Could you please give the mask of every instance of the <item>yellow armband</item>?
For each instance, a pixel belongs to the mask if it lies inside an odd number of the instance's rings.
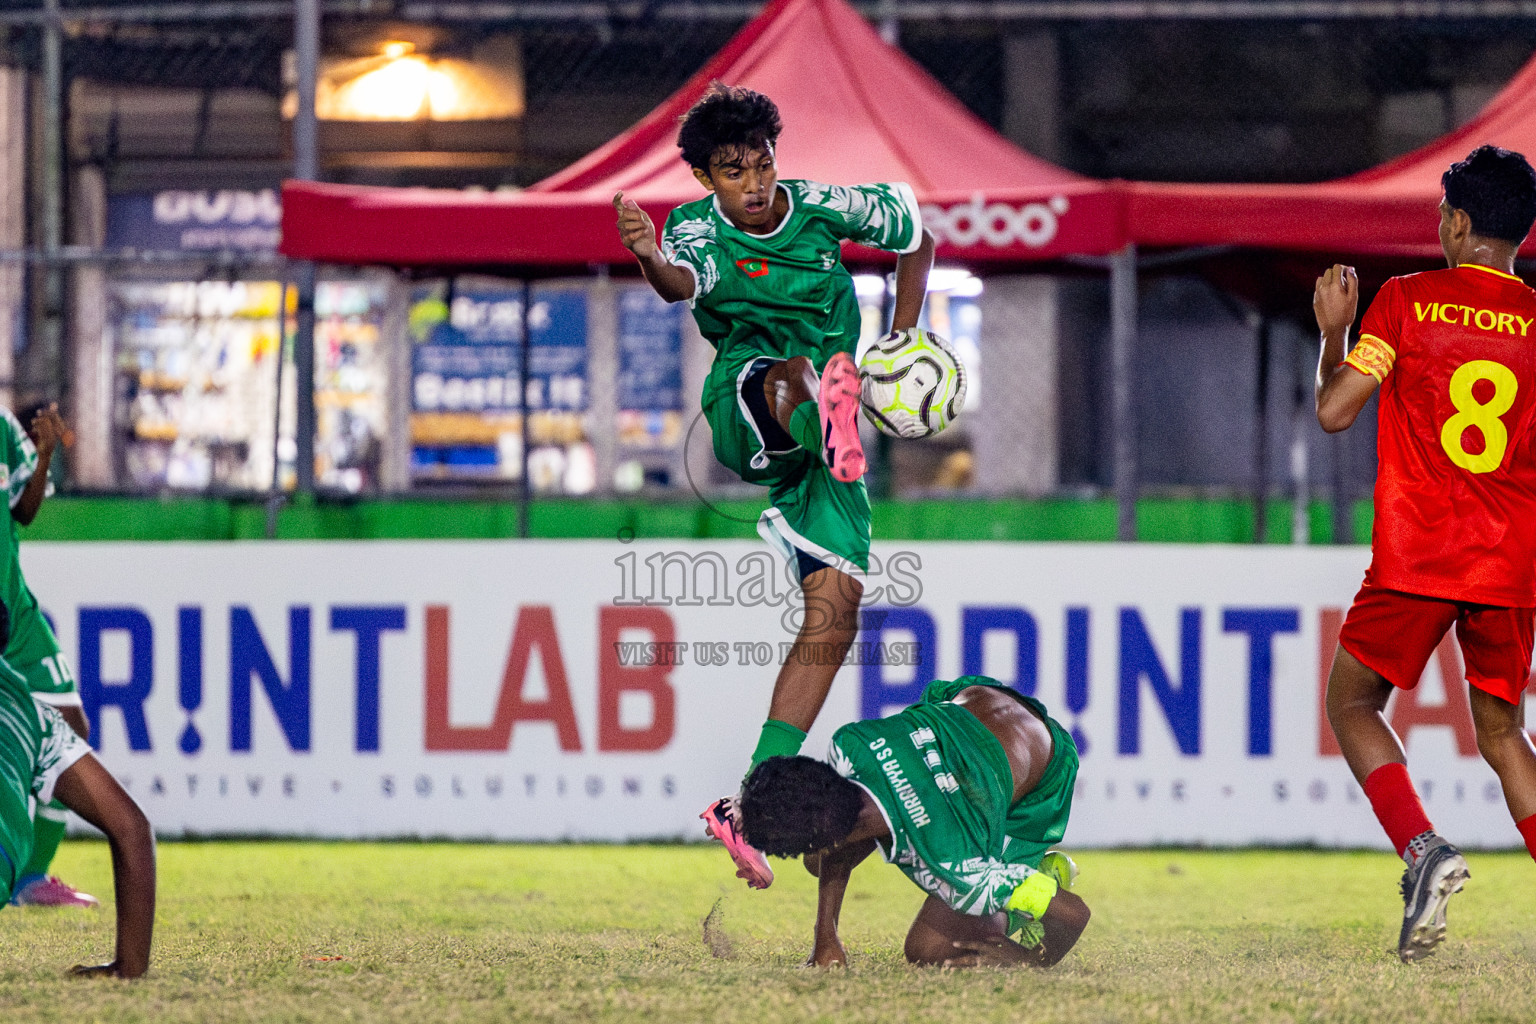
[[[1395,350],[1383,340],[1373,335],[1364,334],[1343,362],[1359,371],[1374,378],[1379,382],[1383,382],[1391,370],[1395,361]]]

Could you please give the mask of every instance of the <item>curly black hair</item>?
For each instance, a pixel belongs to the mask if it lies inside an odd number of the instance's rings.
[[[692,167],[708,172],[711,157],[720,151],[739,152],[770,147],[775,144],[783,127],[778,109],[767,96],[746,88],[727,86],[717,81],[712,83],[705,93],[681,118],[677,143],[683,159]]]
[[[857,822],[863,804],[858,786],[837,774],[828,764],[808,757],[771,757],[754,768],[745,782],[739,802],[740,821],[744,838],[753,846],[772,856],[793,857],[827,848],[849,835]]]
[[[1536,222],[1536,173],[1522,154],[1491,145],[1483,145],[1471,152],[1465,160],[1453,164],[1443,175],[1441,181],[1447,204],[1468,213],[1474,234],[1519,244]]]

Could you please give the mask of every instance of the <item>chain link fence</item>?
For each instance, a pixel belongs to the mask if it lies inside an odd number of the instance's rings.
[[[293,157],[285,108],[291,86],[292,8],[286,3],[232,0],[224,4],[64,4],[0,3],[0,61],[9,69],[0,102],[0,160],[15,188],[0,210],[1,381],[13,399],[57,399],[78,412],[95,407],[108,457],[75,468],[77,485],[140,488],[121,451],[134,435],[138,380],[170,396],[181,377],[133,364],[124,337],[159,321],[123,296],[189,284],[189,295],[255,293],[289,275],[269,252],[187,252],[142,239],[130,255],[120,229],[134,206],[160,194],[262,196],[287,174]],[[920,4],[897,0],[865,9],[881,30],[982,120],[1033,153],[1090,176],[1177,180],[1319,180],[1367,168],[1463,124],[1536,50],[1536,20],[1504,4],[1439,4],[1437,17],[1389,17],[1387,7],[1259,2],[1171,6],[1158,18],[1114,2]],[[750,4],[484,3],[396,4],[360,1],[326,5],[324,53],[333,60],[362,60],[393,38],[439,58],[500,61],[522,83],[522,113],[479,125],[321,124],[322,173],[331,181],[517,189],[550,174],[624,130],[695,73],[758,8]],[[1147,487],[1203,494],[1265,489],[1290,457],[1291,390],[1305,358],[1305,323],[1288,321],[1265,342],[1250,310],[1196,277],[1161,277],[1144,291],[1145,357],[1141,451]],[[1029,390],[1048,466],[1028,479],[978,472],[975,455],[1008,446],[976,435],[1007,417],[981,416],[936,447],[881,443],[890,493],[1102,491],[1111,473],[1103,283],[1069,276],[1038,287],[981,281],[977,294],[946,296],[944,314],[980,315],[981,404]],[[415,349],[391,350],[364,368],[365,336],[396,331],[418,343],[431,335],[428,309],[473,316],[474,303],[514,303],[522,285],[434,285],[333,273],[340,307],[322,375],[373,377],[385,410],[369,422],[377,438],[422,429],[397,409],[414,410]],[[686,486],[676,424],[624,415],[615,381],[626,357],[616,348],[587,354],[585,407],[623,421],[594,430],[544,423],[561,445],[592,444],[590,488]],[[476,487],[491,478],[475,466],[427,465],[374,451],[362,489],[417,487],[435,474]],[[1314,437],[1310,455],[1315,489],[1366,493],[1373,459]],[[1056,334],[1046,399],[1038,362],[1009,356],[1023,345],[1004,320],[1022,308]],[[49,195],[45,124],[52,111],[61,129],[59,189]],[[343,436],[371,414],[337,396],[333,415]],[[57,24],[59,95],[48,97],[50,24]],[[584,476],[550,457],[540,480]],[[60,218],[56,246],[47,240],[50,209]]]

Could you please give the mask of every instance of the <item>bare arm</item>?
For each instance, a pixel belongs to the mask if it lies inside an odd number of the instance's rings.
[[[38,461],[33,473],[16,504],[11,508],[12,518],[25,527],[32,523],[45,497],[52,454],[58,443],[65,437],[67,429],[54,404],[36,413],[30,431],[38,452]]]
[[[1358,304],[1358,279],[1353,268],[1335,264],[1318,279],[1314,293],[1314,308],[1321,334],[1320,354],[1315,383],[1316,414],[1320,425],[1329,433],[1339,432],[1351,426],[1378,386],[1376,378],[1343,364],[1348,344],[1349,330],[1354,321]]]
[[[617,224],[622,243],[634,254],[646,279],[661,298],[668,302],[675,302],[691,298],[695,289],[694,277],[689,270],[666,260],[657,244],[655,227],[649,216],[632,200],[625,200],[621,191],[612,198],[618,220]]]
[[[813,860],[816,855],[807,855],[806,868],[819,877],[818,900],[813,951],[805,966],[846,966],[847,955],[838,935],[838,925],[841,907],[852,870],[873,852],[876,846],[876,840],[867,838],[823,854]]]
[[[922,241],[917,249],[898,258],[896,272],[896,286],[891,331],[900,331],[917,326],[926,295],[928,276],[934,260],[935,240],[925,227],[922,232]]]
[[[139,807],[95,757],[88,754],[60,775],[55,792],[60,801],[107,835],[112,855],[117,921],[116,954],[111,963],[75,967],[74,973],[82,975],[104,974],[127,978],[138,978],[148,970],[156,900],[155,844],[152,829]]]
[[[1059,891],[1040,920],[1046,936],[1040,946],[1028,952],[1035,954],[1030,962],[1036,966],[1049,967],[1060,961],[1076,943],[1085,929],[1091,916],[1088,906],[1079,896],[1069,891]]]

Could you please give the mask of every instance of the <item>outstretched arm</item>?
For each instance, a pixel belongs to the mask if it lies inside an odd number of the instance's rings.
[[[817,911],[813,952],[806,962],[805,966],[847,966],[847,955],[838,935],[838,924],[841,907],[852,870],[873,852],[876,846],[875,839],[866,839],[817,855],[807,855],[805,862],[808,870],[819,878]]]
[[[620,191],[612,198],[622,243],[634,254],[646,279],[661,298],[668,302],[675,302],[691,298],[695,289],[694,277],[690,271],[667,260],[657,244],[655,227],[649,216],[632,199],[626,200]]]
[[[1316,414],[1320,425],[1329,433],[1339,432],[1351,426],[1379,384],[1375,378],[1342,363],[1347,353],[1349,330],[1354,321],[1358,304],[1358,281],[1354,268],[1336,264],[1318,279],[1314,292],[1314,308],[1321,334],[1320,354],[1315,383]]]
[[[51,456],[56,446],[67,435],[67,428],[59,414],[56,405],[50,405],[35,414],[29,430],[37,449],[38,459],[32,475],[18,500],[12,508],[12,517],[23,526],[29,526],[34,519],[46,495]]]
[[[152,829],[139,807],[95,757],[87,754],[60,775],[54,792],[58,799],[108,836],[113,864],[117,922],[116,955],[111,963],[73,968],[78,975],[104,974],[133,979],[144,974],[149,966],[156,897],[155,845]]]
[[[898,258],[896,272],[896,288],[891,329],[897,332],[917,326],[926,295],[928,278],[934,259],[935,239],[925,227],[922,232],[922,241],[917,249]]]

